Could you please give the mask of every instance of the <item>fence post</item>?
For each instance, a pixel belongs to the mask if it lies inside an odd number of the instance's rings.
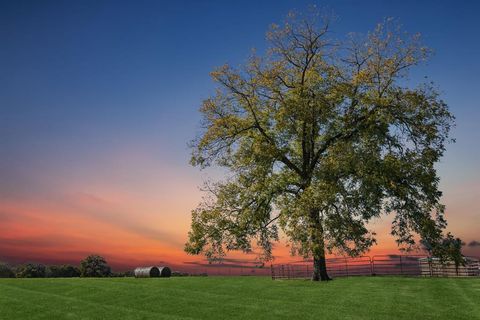
[[[434,272],[435,274],[434,270],[433,259],[429,258],[428,263],[429,261],[429,266],[431,278],[432,277],[435,275]]]
[[[346,256],[344,259],[345,259],[345,264],[346,276],[348,277],[349,276],[348,269],[348,264]]]
[[[273,265],[272,263],[270,267],[271,267],[271,274],[272,280],[275,280],[275,275]]]
[[[375,275],[375,271],[374,260],[375,256],[371,257],[369,257],[370,261],[371,271],[371,275],[373,276]]]
[[[401,275],[403,275],[403,267],[402,260],[402,256],[401,255],[399,256],[400,260],[400,265],[401,271]]]

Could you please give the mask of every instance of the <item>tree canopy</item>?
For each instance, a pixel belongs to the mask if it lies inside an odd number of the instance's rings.
[[[225,180],[206,184],[206,197],[192,213],[192,224],[185,250],[193,255],[203,253],[210,259],[220,259],[228,250],[261,251],[261,260],[271,259],[273,243],[280,239],[280,229],[288,240],[293,254],[314,258],[314,279],[328,279],[325,267],[325,252],[334,252],[355,256],[367,251],[376,241],[375,234],[368,229],[368,222],[384,214],[394,214],[392,233],[401,247],[409,248],[415,245],[417,236],[432,243],[439,239],[446,224],[435,164],[443,155],[454,118],[432,83],[426,83],[413,87],[408,80],[408,71],[429,58],[430,50],[423,46],[418,35],[410,35],[402,31],[394,21],[387,19],[366,36],[350,35],[344,40],[333,39],[328,20],[317,13],[290,14],[283,26],[273,25],[267,35],[271,47],[263,57],[254,53],[244,66],[237,68],[225,65],[210,73],[217,86],[216,94],[205,100],[200,110],[203,117],[201,134],[193,142],[192,164],[203,168],[214,165],[226,168],[229,174]]]
[[[13,270],[8,264],[0,262],[0,278],[14,278],[15,276],[15,274]]]
[[[37,263],[28,263],[18,267],[16,271],[16,277],[19,278],[42,278],[46,276],[47,272],[47,268],[45,265]]]
[[[105,277],[111,275],[111,269],[104,257],[97,255],[90,255],[81,261],[79,272],[80,270],[80,276],[85,277]]]
[[[79,277],[80,275],[80,269],[77,267],[71,265],[67,265],[63,264],[65,265],[55,265],[49,266],[49,271],[48,276],[51,277]]]

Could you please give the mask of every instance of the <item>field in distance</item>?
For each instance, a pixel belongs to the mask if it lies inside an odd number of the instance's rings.
[[[168,279],[100,278],[40,279],[0,279],[0,319],[280,319],[471,319],[480,319],[480,278],[415,278],[393,277],[361,277],[339,278],[327,283],[314,283],[302,280],[272,280],[267,277],[181,277]]]

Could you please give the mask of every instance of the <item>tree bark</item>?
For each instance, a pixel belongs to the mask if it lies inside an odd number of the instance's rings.
[[[313,264],[313,268],[312,281],[327,281],[332,279],[328,275],[326,263],[325,253],[324,232],[322,224],[319,215],[319,210],[311,210],[310,214],[311,222],[311,238],[312,244]]]
[[[318,257],[314,257],[314,269],[313,273],[312,278],[313,281],[317,281],[321,280],[322,281],[327,281],[332,279],[328,276],[328,274],[326,264],[326,260],[325,255]]]

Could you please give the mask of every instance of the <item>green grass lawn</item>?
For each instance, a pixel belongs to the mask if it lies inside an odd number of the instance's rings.
[[[0,319],[279,319],[480,319],[480,279],[376,277],[360,277],[342,278],[326,283],[316,283],[300,280],[273,281],[269,278],[255,277],[184,277],[186,278],[151,279],[117,278],[93,279],[0,279]]]

